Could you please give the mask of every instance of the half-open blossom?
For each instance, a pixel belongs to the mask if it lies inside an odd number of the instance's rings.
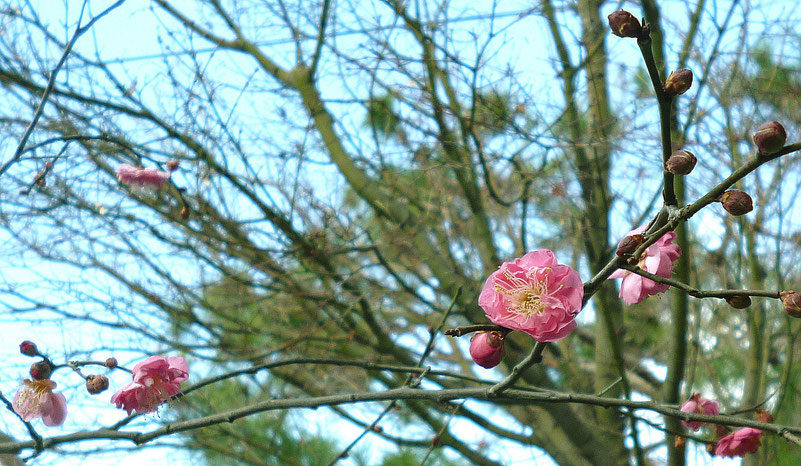
[[[158,170],[154,168],[139,168],[126,164],[121,164],[116,171],[117,178],[122,183],[128,185],[146,187],[151,187],[158,189],[170,179],[170,173]]]
[[[672,242],[677,235],[672,231],[666,233],[655,243],[648,247],[639,259],[637,266],[646,271],[662,277],[669,278],[673,271],[673,263],[681,254],[680,247]],[[670,286],[657,283],[652,280],[619,268],[609,277],[610,279],[623,278],[620,288],[619,297],[628,305],[639,303],[649,296],[661,293],[667,290]],[[626,236],[642,233],[646,227],[644,226],[628,232]]]
[[[478,301],[488,318],[497,325],[527,333],[539,342],[548,342],[560,340],[569,334],[576,328],[575,317],[581,310],[584,291],[582,282],[577,272],[568,266],[558,263],[552,251],[545,249],[530,252],[511,262],[506,262],[486,280]]]
[[[720,402],[702,398],[696,393],[687,401],[681,406],[680,411],[690,413],[709,415],[719,415]],[[696,421],[681,421],[688,428],[697,432],[704,423]]]
[[[760,439],[763,434],[763,430],[747,427],[737,430],[719,440],[716,445],[715,451],[715,455],[727,457],[743,456],[749,453],[755,452],[761,445]]]
[[[492,368],[498,365],[505,355],[504,340],[505,338],[502,332],[495,331],[478,332],[471,338],[469,351],[472,359],[479,365],[487,369]]]
[[[183,357],[172,357],[152,356],[133,367],[133,381],[124,387],[112,396],[111,401],[119,408],[123,408],[130,414],[134,411],[141,414],[155,411],[159,405],[181,392],[181,383],[188,378],[188,366]]]
[[[40,417],[46,426],[57,426],[62,424],[65,420],[67,412],[65,396],[61,393],[53,393],[56,383],[48,379],[32,381],[26,378],[23,382],[24,386],[15,394],[13,401],[13,409],[23,420],[30,421],[36,418]]]

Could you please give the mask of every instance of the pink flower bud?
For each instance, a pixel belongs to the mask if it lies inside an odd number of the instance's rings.
[[[620,241],[617,247],[616,255],[619,256],[629,255],[634,253],[638,247],[642,245],[644,241],[644,236],[640,234],[633,234],[625,237]]]
[[[730,296],[725,298],[726,302],[732,307],[736,309],[744,309],[750,306],[752,303],[750,296],[746,295],[738,295],[736,296]]]
[[[34,380],[41,380],[48,379],[52,372],[53,366],[47,361],[43,360],[32,364],[30,368],[29,372],[31,376]]]
[[[693,74],[691,70],[685,68],[681,68],[670,73],[663,86],[663,89],[666,94],[673,96],[684,94],[691,87],[693,80]]]
[[[623,10],[618,10],[607,16],[612,34],[622,38],[639,38],[642,33],[642,27],[639,20],[634,15],[627,11]]]
[[[787,136],[785,129],[778,121],[771,121],[760,125],[753,136],[753,140],[758,149],[759,153],[763,155],[768,155],[777,152],[784,146]]]
[[[504,340],[504,336],[501,332],[495,331],[478,332],[471,338],[470,347],[470,353],[473,360],[479,365],[487,369],[492,368],[498,365],[505,355]]]
[[[19,346],[21,354],[29,356],[38,356],[39,352],[36,344],[28,340],[24,340],[26,341],[21,342]]]
[[[687,150],[678,150],[673,152],[666,162],[665,167],[667,171],[676,175],[687,175],[693,170],[697,162],[696,156]]]
[[[753,209],[753,202],[751,197],[744,191],[734,189],[724,192],[719,199],[722,204],[723,208],[733,216],[740,216],[752,211]]]
[[[780,292],[780,298],[783,303],[785,308],[785,312],[792,317],[796,317],[797,318],[801,317],[801,295],[793,290],[788,290]]]
[[[93,395],[98,394],[108,389],[109,385],[109,381],[107,377],[102,375],[89,375],[86,379],[86,386],[88,393]]]

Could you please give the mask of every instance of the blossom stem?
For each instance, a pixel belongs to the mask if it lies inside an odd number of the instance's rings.
[[[462,326],[448,329],[443,332],[446,335],[454,337],[460,337],[467,334],[482,331],[497,331],[502,332],[505,334],[513,330],[493,324],[476,324],[474,325]]]
[[[546,342],[537,342],[528,356],[515,366],[513,368],[510,374],[500,382],[487,389],[487,395],[490,399],[495,396],[499,396],[502,392],[513,385],[523,374],[523,372],[533,365],[539,363],[542,359],[542,354],[547,344]]]
[[[659,109],[663,162],[662,167],[672,153],[671,141],[670,118],[671,106],[673,101],[672,96],[664,92],[662,86],[662,82],[652,50],[652,42],[650,36],[650,28],[647,24],[643,29],[643,34],[637,41],[653,86]],[[665,205],[677,205],[678,203],[674,187],[674,175],[666,170],[663,169],[663,197]]]
[[[683,283],[648,272],[639,267],[627,264],[625,264],[620,267],[633,273],[649,279],[661,284],[668,285],[679,289],[691,296],[699,299],[708,298],[723,298],[739,296],[745,296],[762,297],[779,299],[780,291],[762,290],[742,290],[738,289],[716,290],[700,290]]]

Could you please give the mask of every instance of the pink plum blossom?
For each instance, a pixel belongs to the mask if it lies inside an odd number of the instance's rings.
[[[687,401],[681,406],[680,411],[688,413],[711,415],[719,415],[720,402],[702,398],[696,393]],[[704,423],[696,421],[681,421],[688,428],[697,432]]]
[[[676,233],[671,231],[664,234],[658,241],[647,248],[639,260],[637,266],[646,271],[662,277],[668,278],[672,275],[674,262],[682,254],[679,246],[673,243]],[[609,277],[610,279],[623,278],[620,288],[619,297],[628,305],[639,303],[649,296],[661,293],[667,290],[670,286],[657,283],[652,280],[619,268]],[[626,236],[642,233],[647,227],[643,226],[629,232]]]
[[[486,280],[478,301],[490,321],[497,325],[530,334],[536,340],[542,342],[553,342],[564,338],[576,328],[575,316],[581,311],[584,291],[582,282],[577,272],[568,266],[558,263],[552,251],[545,249],[530,252],[511,262],[506,262]]]
[[[504,336],[501,332],[495,331],[477,332],[471,339],[469,351],[472,358],[477,364],[485,368],[489,369],[498,365],[505,355],[504,340]]]
[[[147,413],[155,411],[159,405],[181,392],[181,383],[188,378],[188,366],[183,357],[172,357],[152,356],[133,367],[133,381],[128,384],[112,396],[111,401],[119,408],[124,408],[130,415],[134,410],[138,413]]]
[[[50,379],[36,380],[32,381],[28,379],[23,380],[24,385],[15,395],[13,401],[13,410],[25,421],[30,421],[40,416],[45,426],[57,426],[63,424],[67,415],[66,398],[62,393],[52,393],[57,384]]]
[[[760,437],[763,435],[763,431],[758,429],[746,427],[737,430],[719,440],[716,445],[715,451],[715,455],[727,457],[743,456],[749,453],[755,452],[761,445]]]
[[[122,183],[128,185],[144,187],[152,187],[156,189],[160,189],[164,183],[168,181],[171,173],[158,170],[154,168],[137,168],[127,164],[121,164],[116,171],[117,178]]]

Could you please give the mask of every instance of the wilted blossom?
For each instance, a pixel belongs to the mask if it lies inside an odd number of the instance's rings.
[[[527,333],[539,342],[552,342],[564,338],[576,328],[575,317],[581,310],[584,291],[582,282],[577,272],[568,266],[558,263],[552,251],[545,249],[530,252],[511,262],[506,262],[486,280],[478,301],[488,318],[497,325]]]
[[[13,401],[13,409],[23,420],[30,421],[40,416],[45,426],[57,426],[63,424],[67,415],[66,398],[62,393],[53,393],[56,383],[48,379],[32,381],[28,379],[23,380],[24,385],[15,395]]]
[[[134,411],[140,414],[155,411],[160,404],[181,392],[181,383],[188,378],[188,366],[183,357],[172,357],[152,356],[133,367],[133,381],[124,387],[112,396],[111,401],[119,408],[123,408],[130,414]]]
[[[170,179],[170,173],[158,170],[154,168],[137,168],[127,164],[121,164],[116,171],[117,178],[122,183],[128,185],[146,187],[151,187],[158,189]]]
[[[469,351],[472,359],[479,365],[487,369],[492,368],[498,365],[505,355],[504,340],[504,336],[501,332],[495,331],[478,332],[471,338]]]
[[[763,435],[763,431],[755,428],[746,427],[737,430],[719,440],[716,445],[715,451],[715,455],[727,457],[743,456],[749,453],[755,452],[761,445],[760,437]]]
[[[640,258],[637,266],[646,271],[662,277],[668,278],[672,275],[673,263],[681,254],[680,247],[672,242],[677,235],[672,231],[666,233],[655,243],[648,247]],[[620,288],[619,297],[628,305],[639,303],[649,296],[661,293],[667,290],[670,286],[657,283],[652,280],[619,268],[608,279],[623,278]],[[642,233],[646,227],[644,226],[628,232],[626,236],[636,235]]]
[[[719,415],[720,402],[702,398],[696,393],[687,401],[681,406],[680,411],[688,413],[711,415]],[[681,421],[688,428],[697,432],[704,423],[696,421]]]

